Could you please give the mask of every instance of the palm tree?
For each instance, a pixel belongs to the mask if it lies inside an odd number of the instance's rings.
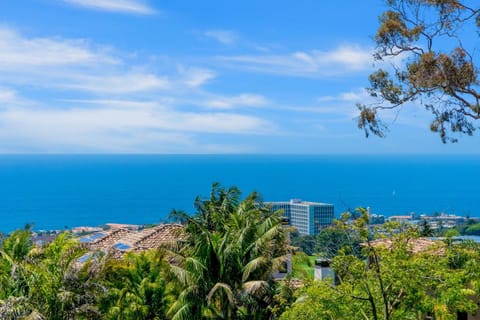
[[[270,312],[268,306],[274,294],[275,288],[272,276],[274,270],[283,260],[286,253],[286,237],[281,225],[280,214],[271,212],[269,208],[259,203],[258,193],[251,193],[244,201],[239,201],[240,193],[237,188],[224,189],[218,184],[213,184],[210,200],[196,200],[197,214],[191,217],[181,212],[174,212],[173,216],[186,222],[185,232],[186,236],[185,243],[171,253],[173,263],[171,270],[179,285],[178,299],[169,310],[173,319],[201,319],[206,318],[229,319],[266,319]]]
[[[112,260],[107,261],[106,266],[102,272],[105,278],[105,284],[108,289],[106,293],[100,300],[100,306],[101,310],[104,314],[104,319],[119,320],[154,319],[158,320],[162,319],[166,319],[166,307],[169,297],[166,292],[166,282],[164,278],[164,271],[166,270],[164,256],[161,251],[151,251],[143,253],[128,253],[123,260]]]
[[[25,228],[14,231],[8,237],[3,240],[0,252],[0,319],[20,319],[24,317],[30,317],[33,319],[42,319],[42,315],[38,312],[33,304],[29,301],[28,297],[30,289],[29,283],[28,268],[30,258],[30,254],[33,248],[33,244],[31,240],[31,226],[26,226]]]
[[[92,290],[92,281],[94,275],[87,272],[82,272],[77,267],[77,261],[84,251],[76,240],[72,238],[72,234],[64,233],[56,237],[50,244],[43,246],[34,246],[31,240],[31,231],[29,227],[24,229],[15,231],[3,241],[0,253],[0,319],[76,319],[81,317],[96,318],[98,314],[95,310],[95,294]]]
[[[99,315],[94,306],[95,302],[95,294],[94,275],[83,272],[78,266],[78,259],[85,251],[80,246],[77,240],[73,238],[71,234],[67,233],[62,233],[55,238],[53,242],[31,253],[32,259],[32,263],[28,265],[29,292],[28,296],[30,301],[45,318],[53,320],[75,319],[85,316]]]

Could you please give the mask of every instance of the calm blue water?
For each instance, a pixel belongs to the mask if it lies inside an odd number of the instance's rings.
[[[292,198],[333,203],[337,214],[359,206],[370,206],[373,212],[389,215],[413,212],[420,213],[445,212],[463,215],[480,216],[480,157],[410,156],[195,156],[170,156],[148,155],[137,156],[113,155],[80,155],[22,156],[2,155],[0,159],[0,231],[9,231],[21,227],[28,222],[35,222],[35,229],[51,229],[84,225],[98,225],[109,222],[130,223],[154,223],[165,220],[173,208],[193,212],[193,199],[198,195],[208,196],[212,181],[220,181],[224,186],[237,185],[245,194],[257,189],[266,201],[288,200]]]

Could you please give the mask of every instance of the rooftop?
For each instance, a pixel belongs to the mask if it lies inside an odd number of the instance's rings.
[[[332,206],[332,204],[324,203],[320,202],[304,201],[300,199],[292,199],[289,201],[277,201],[267,202],[267,204],[288,204],[307,205],[325,205]]]
[[[160,247],[164,243],[178,240],[182,238],[182,234],[183,226],[179,224],[162,224],[152,228],[148,228],[138,231],[122,228],[118,228],[105,232],[96,233],[91,235],[80,238],[80,242],[84,243],[89,249],[106,251],[115,250],[122,252],[131,251],[143,251]]]

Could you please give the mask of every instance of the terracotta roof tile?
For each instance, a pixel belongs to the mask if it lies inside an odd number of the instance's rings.
[[[159,248],[162,244],[183,239],[182,238],[183,225],[178,224],[161,224],[161,225],[151,228],[144,229],[140,231],[134,231],[121,228],[112,230],[101,237],[97,238],[93,241],[85,244],[88,248],[95,250],[110,251],[112,250],[121,252],[130,251],[143,251],[151,249]]]

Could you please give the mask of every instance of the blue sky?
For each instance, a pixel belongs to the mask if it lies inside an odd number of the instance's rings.
[[[478,137],[465,137],[456,144],[444,145],[437,136],[428,130],[430,116],[418,106],[408,106],[398,113],[385,114],[384,119],[391,125],[387,138],[366,137],[356,126],[356,102],[369,102],[363,88],[368,85],[368,74],[375,68],[372,55],[377,18],[384,8],[381,1],[334,1],[300,0],[295,1],[247,0],[238,1],[212,0],[193,1],[189,0],[0,0],[0,153],[324,153],[347,154],[439,153],[443,154],[478,153]]]

